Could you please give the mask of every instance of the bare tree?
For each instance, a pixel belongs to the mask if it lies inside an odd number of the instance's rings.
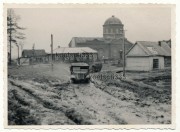
[[[11,66],[11,62],[12,58],[11,60],[12,48],[12,44],[16,45],[18,48],[19,49],[19,46],[18,42],[25,39],[25,34],[22,32],[20,32],[26,29],[24,27],[20,27],[18,24],[19,19],[20,21],[20,16],[16,15],[14,10],[12,9],[8,9],[7,12],[7,31],[8,41],[8,45],[10,49],[9,56],[9,63]],[[18,49],[18,53],[19,51]]]

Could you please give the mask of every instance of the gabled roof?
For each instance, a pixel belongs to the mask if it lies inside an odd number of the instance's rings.
[[[45,50],[41,49],[35,50],[37,49],[34,50],[30,49],[32,50],[27,49],[22,51],[22,56],[25,57],[29,57],[38,56],[42,56],[46,55],[46,54]]]
[[[139,45],[142,49],[147,55],[148,56],[171,56],[171,49],[168,45],[167,43],[152,42],[148,41],[138,41],[134,44],[136,45],[133,45],[127,53],[126,55],[128,56],[128,53],[137,45]]]
[[[88,47],[75,47],[71,48],[67,47],[63,47],[59,48],[55,50],[54,49],[54,53],[97,53],[97,51],[92,49]]]

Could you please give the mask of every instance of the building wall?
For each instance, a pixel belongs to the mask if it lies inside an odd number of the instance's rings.
[[[135,45],[128,54],[129,55],[138,55],[145,56],[146,54],[141,48],[139,45]]]
[[[170,56],[168,57],[164,57],[164,67],[171,67],[171,57]]]
[[[126,60],[126,64],[127,70],[144,71],[149,71],[150,69],[150,64],[149,57],[137,57],[133,56],[135,57],[127,57]]]
[[[88,43],[90,44],[86,43],[78,43],[77,42],[76,47],[88,47],[93,49],[97,51],[98,53],[98,57],[99,59],[108,58],[109,56],[109,44],[106,44],[102,43],[104,44],[94,43]]]
[[[123,37],[123,25],[104,25],[103,28],[103,37],[106,39],[117,39]]]
[[[72,38],[72,39],[69,44],[69,47],[76,47],[75,38]]]
[[[61,54],[53,54],[53,60],[56,62],[80,62],[82,61],[87,62],[85,61],[89,62],[92,62],[97,60],[97,53],[90,53],[76,54],[72,53],[66,54],[67,53],[63,54],[65,53]],[[52,60],[51,58],[52,58],[50,54],[49,56],[49,59]]]
[[[107,43],[97,42],[92,42],[88,43],[76,43],[76,47],[88,47],[93,49],[97,51],[98,53],[98,57],[100,60],[103,59],[108,59],[110,58],[119,59],[123,57],[120,57],[120,52],[122,52],[123,46],[123,44],[122,43],[116,44]],[[126,53],[129,50],[132,45],[132,44],[127,41],[125,41]]]
[[[156,57],[149,57],[150,65],[150,70],[153,70],[153,59],[158,59],[159,61],[159,68],[157,69],[164,69],[164,57],[154,56]]]
[[[130,56],[126,58],[126,65],[128,70],[143,71],[148,71],[153,70],[153,59],[158,59],[159,61],[159,65],[158,69],[164,69],[164,57],[154,56],[156,57],[142,57],[144,56],[139,57],[135,56],[131,56],[130,58]]]

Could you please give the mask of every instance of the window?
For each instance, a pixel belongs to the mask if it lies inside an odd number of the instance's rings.
[[[111,31],[110,27],[109,29],[108,27],[108,33],[112,32]]]
[[[113,33],[113,29],[111,29],[111,33]]]
[[[159,59],[153,59],[153,69],[158,69],[159,67]]]
[[[123,52],[124,51],[120,50],[120,59],[123,59]]]
[[[116,29],[116,33],[118,34],[119,33],[119,29]]]
[[[113,51],[113,55],[114,57],[117,56],[117,50],[115,48]]]
[[[114,27],[113,32],[114,33],[116,33],[116,29]]]
[[[106,33],[108,33],[108,29],[106,27],[105,32]]]
[[[123,34],[122,31],[124,30],[121,29],[117,29],[119,30],[119,34]]]

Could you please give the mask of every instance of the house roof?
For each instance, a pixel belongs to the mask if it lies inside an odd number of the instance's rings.
[[[97,53],[97,51],[92,49],[88,47],[75,47],[71,48],[67,47],[63,47],[59,48],[55,50],[54,49],[54,53]]]
[[[148,41],[138,41],[134,44],[136,45],[133,45],[127,53],[127,56],[129,52],[137,45],[139,45],[143,50],[146,54],[148,56],[171,56],[171,49],[167,43],[152,42]]]
[[[46,54],[45,50],[41,49],[35,50],[29,50],[27,49],[22,51],[22,56],[27,57],[38,56],[42,56],[46,55]]]

